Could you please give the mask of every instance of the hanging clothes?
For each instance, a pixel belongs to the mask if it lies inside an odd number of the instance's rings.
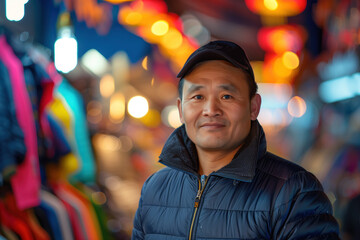
[[[17,53],[22,63],[24,70],[24,78],[29,96],[32,104],[33,116],[35,123],[37,135],[38,151],[39,159],[40,163],[44,163],[50,159],[54,156],[54,151],[51,140],[51,131],[48,120],[47,116],[46,107],[52,100],[54,85],[55,85],[48,75],[40,66],[33,62],[31,58],[30,58],[25,51]]]
[[[33,237],[37,240],[50,240],[50,236],[48,234],[40,225],[34,213],[32,208],[21,210],[17,207],[15,199],[13,195],[14,194],[6,194],[6,195],[3,199],[6,208],[15,216],[20,219],[22,219],[29,228],[31,232]]]
[[[1,59],[0,62],[0,173],[4,181],[9,181],[11,177],[15,174],[16,170],[16,166],[24,161],[26,149],[24,141],[24,135],[22,130],[17,120],[16,115],[14,101],[12,92],[11,81],[8,71]]]
[[[99,189],[95,189],[95,190],[92,188],[98,188],[95,186],[91,186],[91,187],[79,182],[80,183],[75,184],[75,186],[81,193],[85,195],[88,200],[90,201],[95,212],[96,216],[94,219],[97,219],[100,226],[101,236],[102,234],[102,239],[104,239],[108,240],[112,239],[111,235],[107,226],[107,216],[105,212],[101,205],[103,203],[99,203],[95,201],[93,196],[96,192],[100,191]]]
[[[51,141],[53,142],[54,150],[54,155],[52,159],[49,160],[52,162],[59,163],[59,159],[71,153],[71,148],[69,143],[61,126],[57,120],[50,114],[47,115],[51,131]]]
[[[90,137],[88,132],[84,109],[83,108],[83,103],[79,93],[64,79],[56,89],[55,89],[53,102],[49,105],[50,114],[63,126],[69,143],[74,154],[68,161],[66,164],[68,167],[69,177],[71,181],[75,182],[79,181],[84,183],[93,184],[95,180],[95,163],[90,141]],[[74,160],[75,155],[76,163]]]
[[[36,206],[40,203],[39,194],[41,180],[40,179],[39,161],[37,145],[37,139],[35,122],[33,116],[31,103],[27,91],[25,83],[22,65],[20,61],[15,55],[11,48],[6,41],[5,36],[0,36],[0,58],[7,68],[8,69],[11,80],[17,119],[24,133],[24,137],[26,149],[27,149],[24,162],[17,166],[16,172],[11,179],[11,183],[18,207],[22,209],[30,208]]]
[[[5,236],[7,240],[19,240],[18,236],[15,234],[17,233],[15,233],[8,228],[3,225],[0,226],[1,228],[1,230],[4,236],[4,238]]]
[[[49,112],[54,118],[65,130],[65,135],[71,147],[73,155],[69,155],[66,165],[69,167],[68,172],[72,174],[69,177],[72,182],[80,181],[85,183],[92,184],[95,182],[95,162],[87,126],[86,115],[82,97],[76,89],[72,87],[70,83],[57,72],[53,63],[42,54],[42,50],[38,48],[29,48],[28,53],[32,60],[41,66],[47,73],[55,84],[52,101],[49,104]]]
[[[67,182],[58,182],[56,185],[56,189],[55,191],[68,199],[72,199],[72,202],[77,204],[78,208],[81,213],[82,218],[88,238],[86,239],[93,240],[97,240],[101,239],[101,233],[100,226],[96,217],[96,214],[89,200],[77,189]]]
[[[71,227],[70,220],[69,216],[63,203],[53,194],[48,191],[42,189],[40,194],[41,198],[41,203],[39,207],[43,209],[47,212],[48,218],[51,224],[52,231],[54,232],[54,240],[73,240],[73,231]]]
[[[31,230],[27,225],[25,221],[11,213],[6,207],[4,203],[0,201],[0,217],[2,225],[4,226],[16,234],[23,240],[32,240],[34,239],[32,235]]]

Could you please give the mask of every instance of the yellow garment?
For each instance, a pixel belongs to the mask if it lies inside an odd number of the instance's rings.
[[[64,169],[64,173],[68,176],[78,171],[81,166],[81,160],[77,155],[75,139],[73,135],[73,128],[71,111],[68,111],[66,104],[60,96],[55,94],[53,100],[49,105],[49,112],[57,121],[61,125],[65,132],[65,135],[70,145],[72,153],[68,154],[60,158],[61,165]]]

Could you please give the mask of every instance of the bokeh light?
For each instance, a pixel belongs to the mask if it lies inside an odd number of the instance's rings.
[[[161,117],[159,111],[155,109],[150,109],[146,115],[140,119],[141,121],[145,126],[153,128],[159,126],[161,122]]]
[[[78,45],[77,41],[74,37],[68,36],[63,36],[61,37],[55,41],[54,46],[54,63],[57,70],[63,72],[63,73],[67,73],[71,71],[76,67],[77,63]]]
[[[107,198],[105,194],[103,192],[97,191],[99,192],[93,192],[91,195],[91,197],[94,203],[96,203],[98,205],[102,205],[106,203],[107,202]]]
[[[183,41],[183,39],[182,35],[177,29],[171,28],[163,37],[161,40],[161,44],[166,48],[172,50],[176,49],[180,47]]]
[[[114,92],[115,88],[115,84],[113,76],[109,74],[107,74],[103,76],[100,81],[100,92],[103,97],[107,98],[111,96]]]
[[[101,103],[98,102],[93,100],[94,101],[90,101],[87,105],[87,119],[90,123],[95,124],[97,124],[101,122],[102,118],[102,107]]]
[[[130,99],[128,103],[128,112],[130,115],[131,116],[135,118],[141,118],[145,116],[148,112],[149,108],[149,106],[148,102],[146,98],[142,96],[135,96]]]
[[[299,65],[299,57],[295,53],[290,51],[286,51],[282,56],[282,61],[285,67],[287,67],[289,69],[296,69]]]
[[[268,9],[272,11],[277,9],[278,8],[278,4],[276,0],[264,0],[264,6]]]
[[[181,123],[177,106],[173,105],[171,105],[164,108],[161,113],[161,118],[164,124],[170,127],[175,128],[179,127],[183,123]]]
[[[148,61],[148,57],[146,56],[142,61],[142,67],[146,70],[148,70],[148,65],[147,67]]]
[[[245,0],[245,2],[248,8],[252,11],[258,14],[262,15],[273,16],[277,16],[284,17],[297,15],[305,10],[307,2],[306,0]]]
[[[169,25],[167,21],[163,20],[159,20],[155,22],[154,22],[151,27],[151,31],[154,35],[158,36],[162,36],[166,34],[167,33],[169,29]]]
[[[298,96],[293,96],[295,97],[291,98],[288,104],[288,111],[291,116],[299,118],[300,117],[304,115],[306,111],[306,103],[304,99]]]
[[[125,99],[124,95],[120,93],[117,93],[113,95],[110,100],[110,120],[111,120],[116,123],[120,122],[124,119],[125,111]]]

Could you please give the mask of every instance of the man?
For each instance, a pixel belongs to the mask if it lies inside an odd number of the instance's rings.
[[[360,216],[359,218],[360,210],[360,194],[357,194],[349,200],[346,204],[344,208],[342,219],[342,224],[341,229],[342,227],[343,240],[356,240],[360,239]]]
[[[167,167],[152,175],[144,184],[138,209],[135,217],[132,239],[167,239],[171,240],[190,239],[338,239],[338,225],[332,214],[332,207],[319,182],[313,175],[297,165],[272,154],[266,151],[266,142],[263,130],[257,119],[261,103],[261,97],[257,93],[257,86],[251,66],[242,48],[232,42],[222,41],[213,41],[195,51],[189,58],[178,75],[180,79],[178,106],[180,117],[183,125],[174,131],[165,144],[159,161]]]

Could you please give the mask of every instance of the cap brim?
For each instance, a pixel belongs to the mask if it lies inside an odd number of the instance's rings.
[[[193,69],[198,63],[211,60],[225,60],[231,63],[235,66],[243,69],[247,71],[249,70],[248,67],[235,61],[232,57],[228,56],[222,52],[218,51],[215,49],[210,49],[212,50],[207,49],[206,51],[199,52],[195,54],[187,60],[183,67],[180,71],[177,76],[177,78],[181,78],[192,71]]]

